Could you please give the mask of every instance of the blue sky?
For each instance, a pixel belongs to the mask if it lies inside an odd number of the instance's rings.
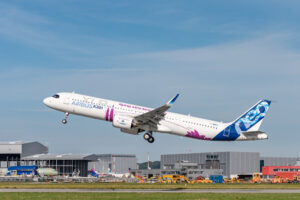
[[[300,135],[298,130],[300,109],[298,105],[300,98],[300,48],[299,1],[165,1],[63,1],[43,1],[30,0],[0,2],[0,61],[1,121],[0,140],[5,141],[17,140],[28,141],[40,141],[49,146],[51,153],[135,153],[140,161],[145,161],[149,151],[152,160],[158,160],[161,154],[215,151],[258,151],[267,156],[299,156],[299,143]],[[71,115],[69,122],[66,126],[60,124],[64,114],[46,108],[42,103],[42,99],[59,91],[70,91],[152,107],[160,106],[177,93],[181,94],[171,111],[223,121],[232,121],[261,98],[274,100],[261,129],[269,134],[270,139],[265,141],[241,142],[208,142],[162,134],[155,134],[156,142],[150,145],[140,137],[122,133],[105,122]]]

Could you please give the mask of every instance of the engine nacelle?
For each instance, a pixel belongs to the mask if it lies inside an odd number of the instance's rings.
[[[132,121],[133,123],[133,119],[132,117],[117,115],[115,116],[114,116],[112,124],[114,127],[124,129],[129,129],[129,130],[131,129],[133,124]]]

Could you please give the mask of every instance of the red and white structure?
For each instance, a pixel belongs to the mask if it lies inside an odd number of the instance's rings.
[[[300,176],[300,166],[264,166],[262,169],[262,174],[263,176],[268,178],[272,178],[276,176],[283,178],[290,179],[294,179],[295,176]]]

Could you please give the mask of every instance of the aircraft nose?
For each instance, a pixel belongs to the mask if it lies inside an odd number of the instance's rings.
[[[44,104],[48,106],[50,102],[50,101],[49,97],[48,97],[44,99],[43,102]]]

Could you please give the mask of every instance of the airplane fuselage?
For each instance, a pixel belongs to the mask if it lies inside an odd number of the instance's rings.
[[[205,140],[233,141],[236,140],[254,140],[267,139],[267,135],[263,133],[252,137],[243,135],[242,131],[238,132],[236,128],[231,127],[232,123],[224,123],[176,113],[170,112],[164,112],[164,117],[157,123],[153,127],[154,122],[149,124],[142,124],[137,127],[135,127],[133,122],[129,127],[129,122],[137,116],[144,114],[153,110],[152,108],[145,107],[121,102],[98,98],[74,93],[58,93],[56,97],[55,96],[44,99],[44,104],[53,109],[69,114],[79,115],[96,119],[112,122],[113,126],[118,128],[125,133],[137,134],[144,131],[165,133]]]

